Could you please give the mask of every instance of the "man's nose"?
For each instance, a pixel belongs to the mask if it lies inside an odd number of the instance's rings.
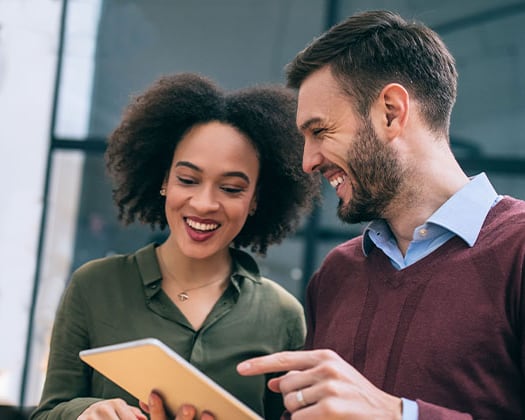
[[[303,159],[302,163],[303,171],[307,173],[311,173],[317,170],[321,164],[323,159],[318,142],[306,139],[304,144],[303,155]]]

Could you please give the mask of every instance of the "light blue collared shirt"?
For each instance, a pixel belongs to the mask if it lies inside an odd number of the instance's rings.
[[[386,221],[381,219],[374,220],[367,225],[363,234],[363,251],[367,256],[374,245],[383,251],[390,259],[394,267],[400,270],[420,260],[438,248],[456,235],[463,239],[470,247],[474,245],[489,211],[502,197],[498,195],[484,172],[471,179],[469,183],[459,190],[429,217],[425,223],[415,228],[412,240],[409,245],[405,256],[403,256],[391,231]],[[415,401],[402,398],[403,404],[403,420],[418,420],[418,407]]]

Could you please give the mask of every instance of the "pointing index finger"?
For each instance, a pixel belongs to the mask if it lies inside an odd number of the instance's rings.
[[[315,356],[315,351],[284,351],[265,356],[249,359],[237,365],[238,372],[242,375],[248,376],[269,373],[275,373],[293,370],[305,370],[317,365],[317,359]]]

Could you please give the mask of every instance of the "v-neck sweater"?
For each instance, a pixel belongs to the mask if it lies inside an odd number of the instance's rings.
[[[525,202],[505,196],[488,214],[475,245],[471,248],[459,237],[455,236],[423,259],[401,270],[395,269],[386,255],[375,246],[366,257],[362,249],[362,237],[355,238],[335,248],[312,278],[307,291],[307,333],[306,348],[328,348],[334,350],[379,388],[391,394],[415,400],[418,405],[420,420],[441,419],[516,419],[525,417],[525,348],[524,344],[525,330]]]

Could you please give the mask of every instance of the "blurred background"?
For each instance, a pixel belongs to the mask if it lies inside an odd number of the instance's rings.
[[[225,88],[237,88],[260,83],[284,82],[283,67],[313,38],[348,15],[360,10],[386,8],[425,22],[440,34],[456,58],[460,77],[458,98],[451,124],[451,146],[467,174],[486,172],[499,193],[525,198],[525,1],[509,0],[217,0],[0,0],[0,191],[3,198],[0,207],[0,418],[7,419],[2,410],[22,406],[25,411],[38,402],[43,382],[50,334],[57,303],[72,271],[89,259],[131,251],[151,241],[162,241],[164,234],[139,225],[125,228],[118,224],[103,163],[106,137],[119,120],[122,109],[132,94],[140,92],[160,75],[188,70],[208,75]],[[299,233],[269,250],[268,257],[259,260],[263,274],[276,280],[302,300],[307,280],[331,247],[360,233],[362,226],[341,224],[336,217],[337,197],[326,184],[323,205],[304,221]]]

